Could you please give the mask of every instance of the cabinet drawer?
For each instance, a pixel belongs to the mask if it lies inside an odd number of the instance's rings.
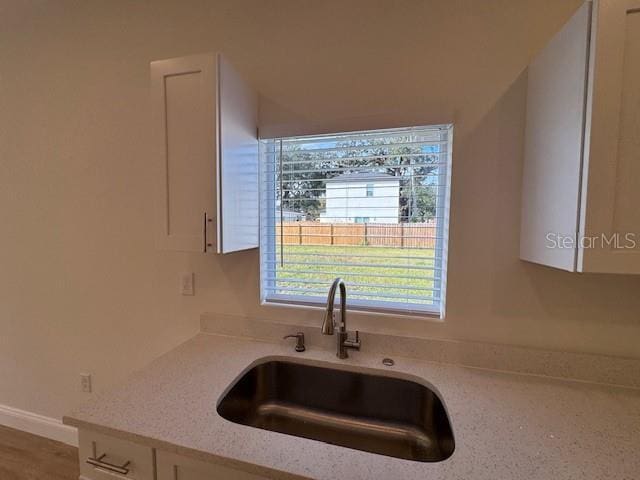
[[[154,480],[154,452],[152,448],[144,446],[128,441],[80,429],[79,434],[79,454],[81,478],[85,480]]]
[[[267,480],[267,477],[265,477],[242,471],[211,463],[201,462],[168,452],[157,451],[157,480]]]

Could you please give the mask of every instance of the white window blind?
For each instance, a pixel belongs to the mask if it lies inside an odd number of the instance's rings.
[[[262,301],[324,306],[329,286],[335,277],[342,277],[347,284],[349,309],[443,314],[446,271],[449,184],[452,132],[452,125],[368,131],[326,135],[261,140],[261,217],[260,236]]]

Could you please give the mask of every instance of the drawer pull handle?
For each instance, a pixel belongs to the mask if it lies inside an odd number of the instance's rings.
[[[86,463],[99,468],[120,474],[127,475],[131,471],[127,467],[132,463],[128,461],[121,465],[116,465],[108,462],[104,460],[106,453],[97,458],[89,457],[86,461]]]

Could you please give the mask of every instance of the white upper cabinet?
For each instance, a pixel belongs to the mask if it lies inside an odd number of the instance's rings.
[[[157,162],[157,245],[161,250],[228,253],[258,247],[258,150],[257,117],[258,101],[256,93],[222,56],[217,54],[203,54],[151,62],[151,93],[152,97],[154,158]]]
[[[252,89],[223,57],[219,56],[218,68],[220,136],[220,148],[217,180],[218,202],[218,239],[217,250],[219,254],[259,247],[259,148],[257,127],[258,123],[258,97]]]
[[[578,211],[580,202],[580,183],[582,159],[584,105],[587,85],[585,76],[588,56],[588,40],[590,25],[590,4],[585,4],[528,67],[527,115],[526,122],[525,157],[523,179],[523,209],[521,233],[521,258],[568,270],[574,270],[576,254],[575,249],[555,248],[545,248],[549,232],[567,237],[574,237],[577,230]]]
[[[640,0],[602,0],[585,3],[529,66],[520,253],[522,259],[570,271],[610,273],[640,273],[640,142]]]

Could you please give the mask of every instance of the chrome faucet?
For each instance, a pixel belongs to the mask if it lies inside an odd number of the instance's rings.
[[[355,332],[355,340],[350,340],[347,332],[346,313],[346,286],[344,281],[340,278],[336,278],[333,282],[329,291],[327,301],[327,307],[323,321],[322,328],[322,333],[326,335],[334,335],[335,323],[334,304],[336,291],[339,286],[340,294],[340,307],[341,317],[337,337],[337,356],[341,359],[348,358],[348,349],[352,349],[359,350],[361,345],[359,338],[359,331]]]

